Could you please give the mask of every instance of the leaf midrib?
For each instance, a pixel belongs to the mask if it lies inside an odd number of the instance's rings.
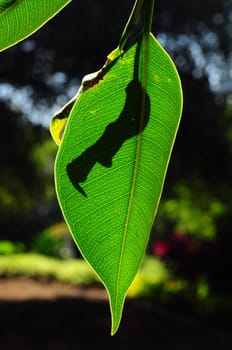
[[[141,80],[142,90],[141,102],[140,117],[140,122],[138,134],[136,140],[137,141],[135,155],[135,160],[134,165],[132,182],[129,201],[128,206],[127,214],[125,222],[124,230],[121,248],[119,263],[117,277],[115,300],[116,310],[118,309],[119,291],[121,270],[124,251],[128,229],[129,224],[131,215],[131,211],[133,206],[134,195],[137,179],[139,164],[141,147],[142,139],[142,132],[144,123],[145,109],[146,88],[147,80],[148,56],[148,44],[149,38],[144,34],[141,39],[143,43],[142,48],[143,48],[142,57],[143,57],[142,64],[139,64],[139,69],[142,65],[142,76]]]

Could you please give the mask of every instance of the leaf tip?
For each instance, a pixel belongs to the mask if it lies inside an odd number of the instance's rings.
[[[125,300],[126,294],[116,295],[108,293],[109,294],[109,298],[111,315],[111,336],[114,336],[118,330],[121,322],[123,309]]]
[[[111,331],[111,336],[114,336],[117,332],[119,328],[121,321],[121,314],[119,318],[117,316],[117,319],[114,318],[112,314],[112,318]]]

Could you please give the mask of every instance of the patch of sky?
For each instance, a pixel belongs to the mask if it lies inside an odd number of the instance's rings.
[[[69,81],[65,73],[57,72],[52,75],[48,81],[48,85],[52,86],[55,90],[59,92],[53,103],[49,103],[46,99],[35,100],[33,97],[33,88],[28,85],[21,87],[16,87],[8,83],[0,83],[0,100],[8,103],[10,107],[14,110],[21,112],[27,119],[36,124],[40,124],[46,127],[48,127],[52,116],[66,103],[75,95],[79,87],[80,83],[78,79],[73,79]]]
[[[63,90],[64,84],[66,84],[68,79],[67,75],[63,72],[57,72],[47,78],[46,81],[46,83],[48,86],[53,88],[56,92],[61,91]]]
[[[157,38],[160,43],[173,58],[178,69],[183,72],[188,72],[191,68],[193,77],[197,79],[207,76],[209,86],[212,92],[217,93],[228,91],[228,88],[232,86],[232,54],[228,58],[219,48],[219,39],[218,34],[208,29],[205,24],[199,23],[199,34],[180,34],[176,35],[159,32]],[[224,17],[220,14],[216,14],[213,20],[219,24],[224,21]],[[192,65],[190,69],[190,62],[192,62]]]
[[[212,20],[213,24],[218,25],[222,25],[224,22],[224,18],[222,14],[221,13],[217,13],[213,15]]]
[[[36,42],[34,40],[28,39],[29,40],[24,40],[24,41],[20,43],[21,50],[24,52],[28,53],[34,51],[36,46]]]

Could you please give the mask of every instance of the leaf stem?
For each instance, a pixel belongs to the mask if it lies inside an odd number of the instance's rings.
[[[135,0],[135,2],[128,20],[119,41],[119,44],[115,50],[110,53],[107,57],[110,62],[114,61],[117,58],[123,53],[128,40],[133,33],[137,25],[141,12],[144,1],[145,0]]]
[[[154,4],[155,0],[135,0],[135,2],[128,20],[119,41],[119,44],[115,50],[110,53],[107,57],[108,58],[108,62],[112,62],[113,61],[121,55],[124,51],[126,45],[127,45],[128,41],[132,35],[135,30],[142,12],[143,5],[145,4],[146,8],[144,17],[143,18],[143,23],[142,30],[145,36],[145,38],[148,38],[151,31],[153,16],[154,8]]]
[[[119,42],[119,50],[122,51],[124,50],[124,47],[128,39],[137,25],[138,21],[141,11],[144,1],[145,0],[136,0],[133,7],[132,11],[125,27]]]
[[[153,16],[154,10],[154,4],[155,0],[146,0],[145,3],[146,7],[145,8],[144,20],[143,27],[144,50],[143,60],[144,68],[142,72],[142,77],[141,81],[142,87],[146,92],[147,75],[148,61],[149,61],[148,44],[150,34],[152,27]]]
[[[153,16],[154,10],[154,6],[155,0],[146,0],[146,9],[144,23],[144,28],[143,26],[144,34],[147,38],[148,37],[150,32],[151,32],[152,26]]]

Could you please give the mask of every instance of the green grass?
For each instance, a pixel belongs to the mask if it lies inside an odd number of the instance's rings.
[[[15,243],[12,242],[7,240],[2,240],[4,241],[0,241],[0,255],[6,255],[18,253],[23,251],[24,250],[24,246],[23,243],[19,242]]]
[[[88,264],[83,259],[73,259],[63,260],[38,254],[28,253],[21,253],[17,254],[4,255],[0,256],[0,277],[12,277],[23,276],[35,278],[46,278],[75,285],[92,285],[100,282],[99,280]],[[142,295],[149,295],[158,287],[166,281],[168,277],[168,271],[160,261],[152,257],[146,256],[139,272],[129,291],[129,296],[134,297]]]
[[[37,254],[27,253],[22,254],[14,254],[10,255],[0,256],[0,277],[10,277],[21,276],[41,278],[50,278],[61,282],[70,283],[76,285],[80,284],[85,285],[94,284],[98,282],[98,280],[96,276],[92,270],[86,262],[80,259],[70,260],[62,260],[49,257]]]
[[[232,299],[231,295],[212,295],[205,280],[200,280],[195,289],[195,297],[192,295],[193,291],[188,285],[187,281],[182,279],[173,279],[172,274],[162,262],[156,258],[151,256],[145,256],[142,266],[128,292],[128,297],[132,298],[141,297],[153,298],[165,304],[169,305],[178,300],[193,306],[195,314],[202,317],[220,320],[231,320],[232,314]],[[53,280],[63,283],[68,283],[73,285],[90,286],[99,284],[99,280],[88,264],[83,259],[73,259],[63,260],[42,255],[30,253],[16,253],[18,254],[0,255],[0,277],[15,277],[22,276],[32,278]]]

